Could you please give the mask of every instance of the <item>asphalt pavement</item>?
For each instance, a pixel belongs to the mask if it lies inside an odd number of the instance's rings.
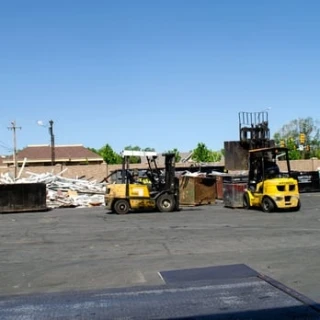
[[[160,271],[244,263],[257,271],[275,279],[316,301],[320,301],[320,232],[320,193],[302,194],[302,208],[300,212],[285,212],[266,214],[261,211],[225,208],[222,204],[197,207],[185,207],[180,212],[166,213],[136,213],[123,216],[108,213],[104,208],[90,208],[56,209],[46,212],[41,212],[0,215],[0,295],[52,292],[66,292],[72,290],[88,290],[162,284],[162,280],[158,274]]]

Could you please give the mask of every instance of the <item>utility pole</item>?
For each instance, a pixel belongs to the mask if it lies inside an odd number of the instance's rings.
[[[18,127],[17,128],[15,120],[11,122],[11,127],[8,127],[8,129],[13,131],[13,153],[14,171],[14,178],[18,177],[17,176],[17,157],[16,152],[17,154],[16,139],[16,129],[21,129],[21,127]]]
[[[55,162],[55,141],[53,131],[53,122],[54,124],[53,120],[50,120],[49,123],[50,124],[49,128],[49,132],[51,140],[51,165],[54,166]]]

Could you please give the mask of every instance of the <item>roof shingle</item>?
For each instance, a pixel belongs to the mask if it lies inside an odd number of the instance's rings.
[[[68,159],[73,160],[103,161],[103,158],[99,155],[93,152],[82,145],[55,145],[55,161],[60,161]],[[23,161],[25,157],[30,161],[46,161],[51,160],[51,145],[30,145],[23,149],[17,153],[17,161]],[[11,162],[13,157],[10,157]]]

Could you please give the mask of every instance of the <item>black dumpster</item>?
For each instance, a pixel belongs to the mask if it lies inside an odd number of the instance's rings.
[[[46,201],[46,185],[43,183],[24,183],[20,184],[0,184],[0,213],[9,213],[37,211],[42,211],[47,210]]]
[[[296,171],[292,171],[290,175],[298,181],[299,192],[301,193],[312,192],[320,192],[320,185],[319,172],[317,171],[301,171],[303,172]]]

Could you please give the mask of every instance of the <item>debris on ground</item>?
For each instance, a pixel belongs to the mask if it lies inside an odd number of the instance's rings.
[[[57,175],[49,172],[38,174],[31,172],[25,172],[29,175],[28,177],[15,179],[11,173],[0,174],[0,184],[23,183],[45,183],[47,190],[47,208],[70,207],[80,207],[103,206],[105,205],[105,197],[106,183],[102,183],[95,181],[90,181],[83,179],[83,177],[75,179],[63,177],[62,174],[65,170]]]

